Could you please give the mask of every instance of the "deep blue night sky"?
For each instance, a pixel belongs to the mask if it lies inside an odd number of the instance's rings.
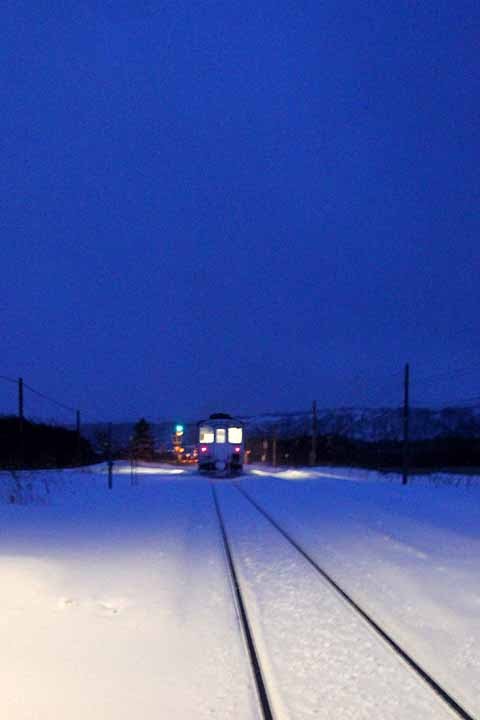
[[[135,0],[64,2],[6,0],[1,12],[0,75],[2,85],[0,207],[2,241],[0,374],[25,377],[33,385],[97,419],[196,417],[219,408],[241,413],[306,407],[315,396],[320,405],[365,402],[352,379],[357,373],[367,378],[368,400],[383,400],[379,388],[410,359],[413,372],[434,373],[474,364],[479,352],[480,108],[479,1],[326,1],[162,2]],[[480,393],[479,382],[451,387],[452,394]]]

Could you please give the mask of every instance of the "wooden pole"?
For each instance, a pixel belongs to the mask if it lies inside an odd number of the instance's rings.
[[[25,449],[24,446],[24,385],[23,378],[19,377],[18,380],[18,428],[19,436],[18,459],[18,463],[20,467],[23,467],[25,459],[24,454]]]
[[[312,435],[311,442],[310,463],[311,467],[315,465],[317,461],[317,404],[315,399],[312,404]]]
[[[81,427],[80,412],[78,409],[76,412],[76,462],[79,466],[82,460],[81,455]]]
[[[112,452],[112,423],[108,423],[108,437],[107,454],[108,476],[108,489],[113,489],[113,476],[112,471],[113,467]]]

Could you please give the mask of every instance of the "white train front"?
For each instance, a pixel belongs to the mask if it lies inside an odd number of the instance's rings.
[[[200,472],[212,472],[230,474],[242,472],[244,459],[244,426],[241,421],[227,414],[217,413],[210,415],[208,420],[198,422],[198,438],[199,442],[198,453],[198,467]]]

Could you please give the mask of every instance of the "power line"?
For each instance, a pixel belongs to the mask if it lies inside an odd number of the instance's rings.
[[[17,384],[18,380],[7,376],[0,375],[0,379],[2,380],[16,384]]]
[[[35,394],[45,400],[69,412],[76,412],[76,409],[66,405],[48,396],[25,383],[24,382],[24,387],[28,389]]]

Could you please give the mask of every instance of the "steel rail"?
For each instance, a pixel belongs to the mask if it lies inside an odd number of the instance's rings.
[[[423,668],[364,610],[360,606],[307,552],[288,532],[284,530],[272,516],[245,490],[235,481],[234,486],[256,509],[299,553],[320,575],[328,584],[381,638],[430,688],[443,702],[463,720],[477,720],[474,716],[470,714]]]
[[[267,691],[255,645],[254,639],[250,623],[247,614],[245,605],[236,571],[223,517],[214,485],[211,482],[211,488],[227,561],[229,571],[235,596],[237,610],[240,623],[246,642],[251,667],[264,720],[274,720],[274,716],[271,709]]]

